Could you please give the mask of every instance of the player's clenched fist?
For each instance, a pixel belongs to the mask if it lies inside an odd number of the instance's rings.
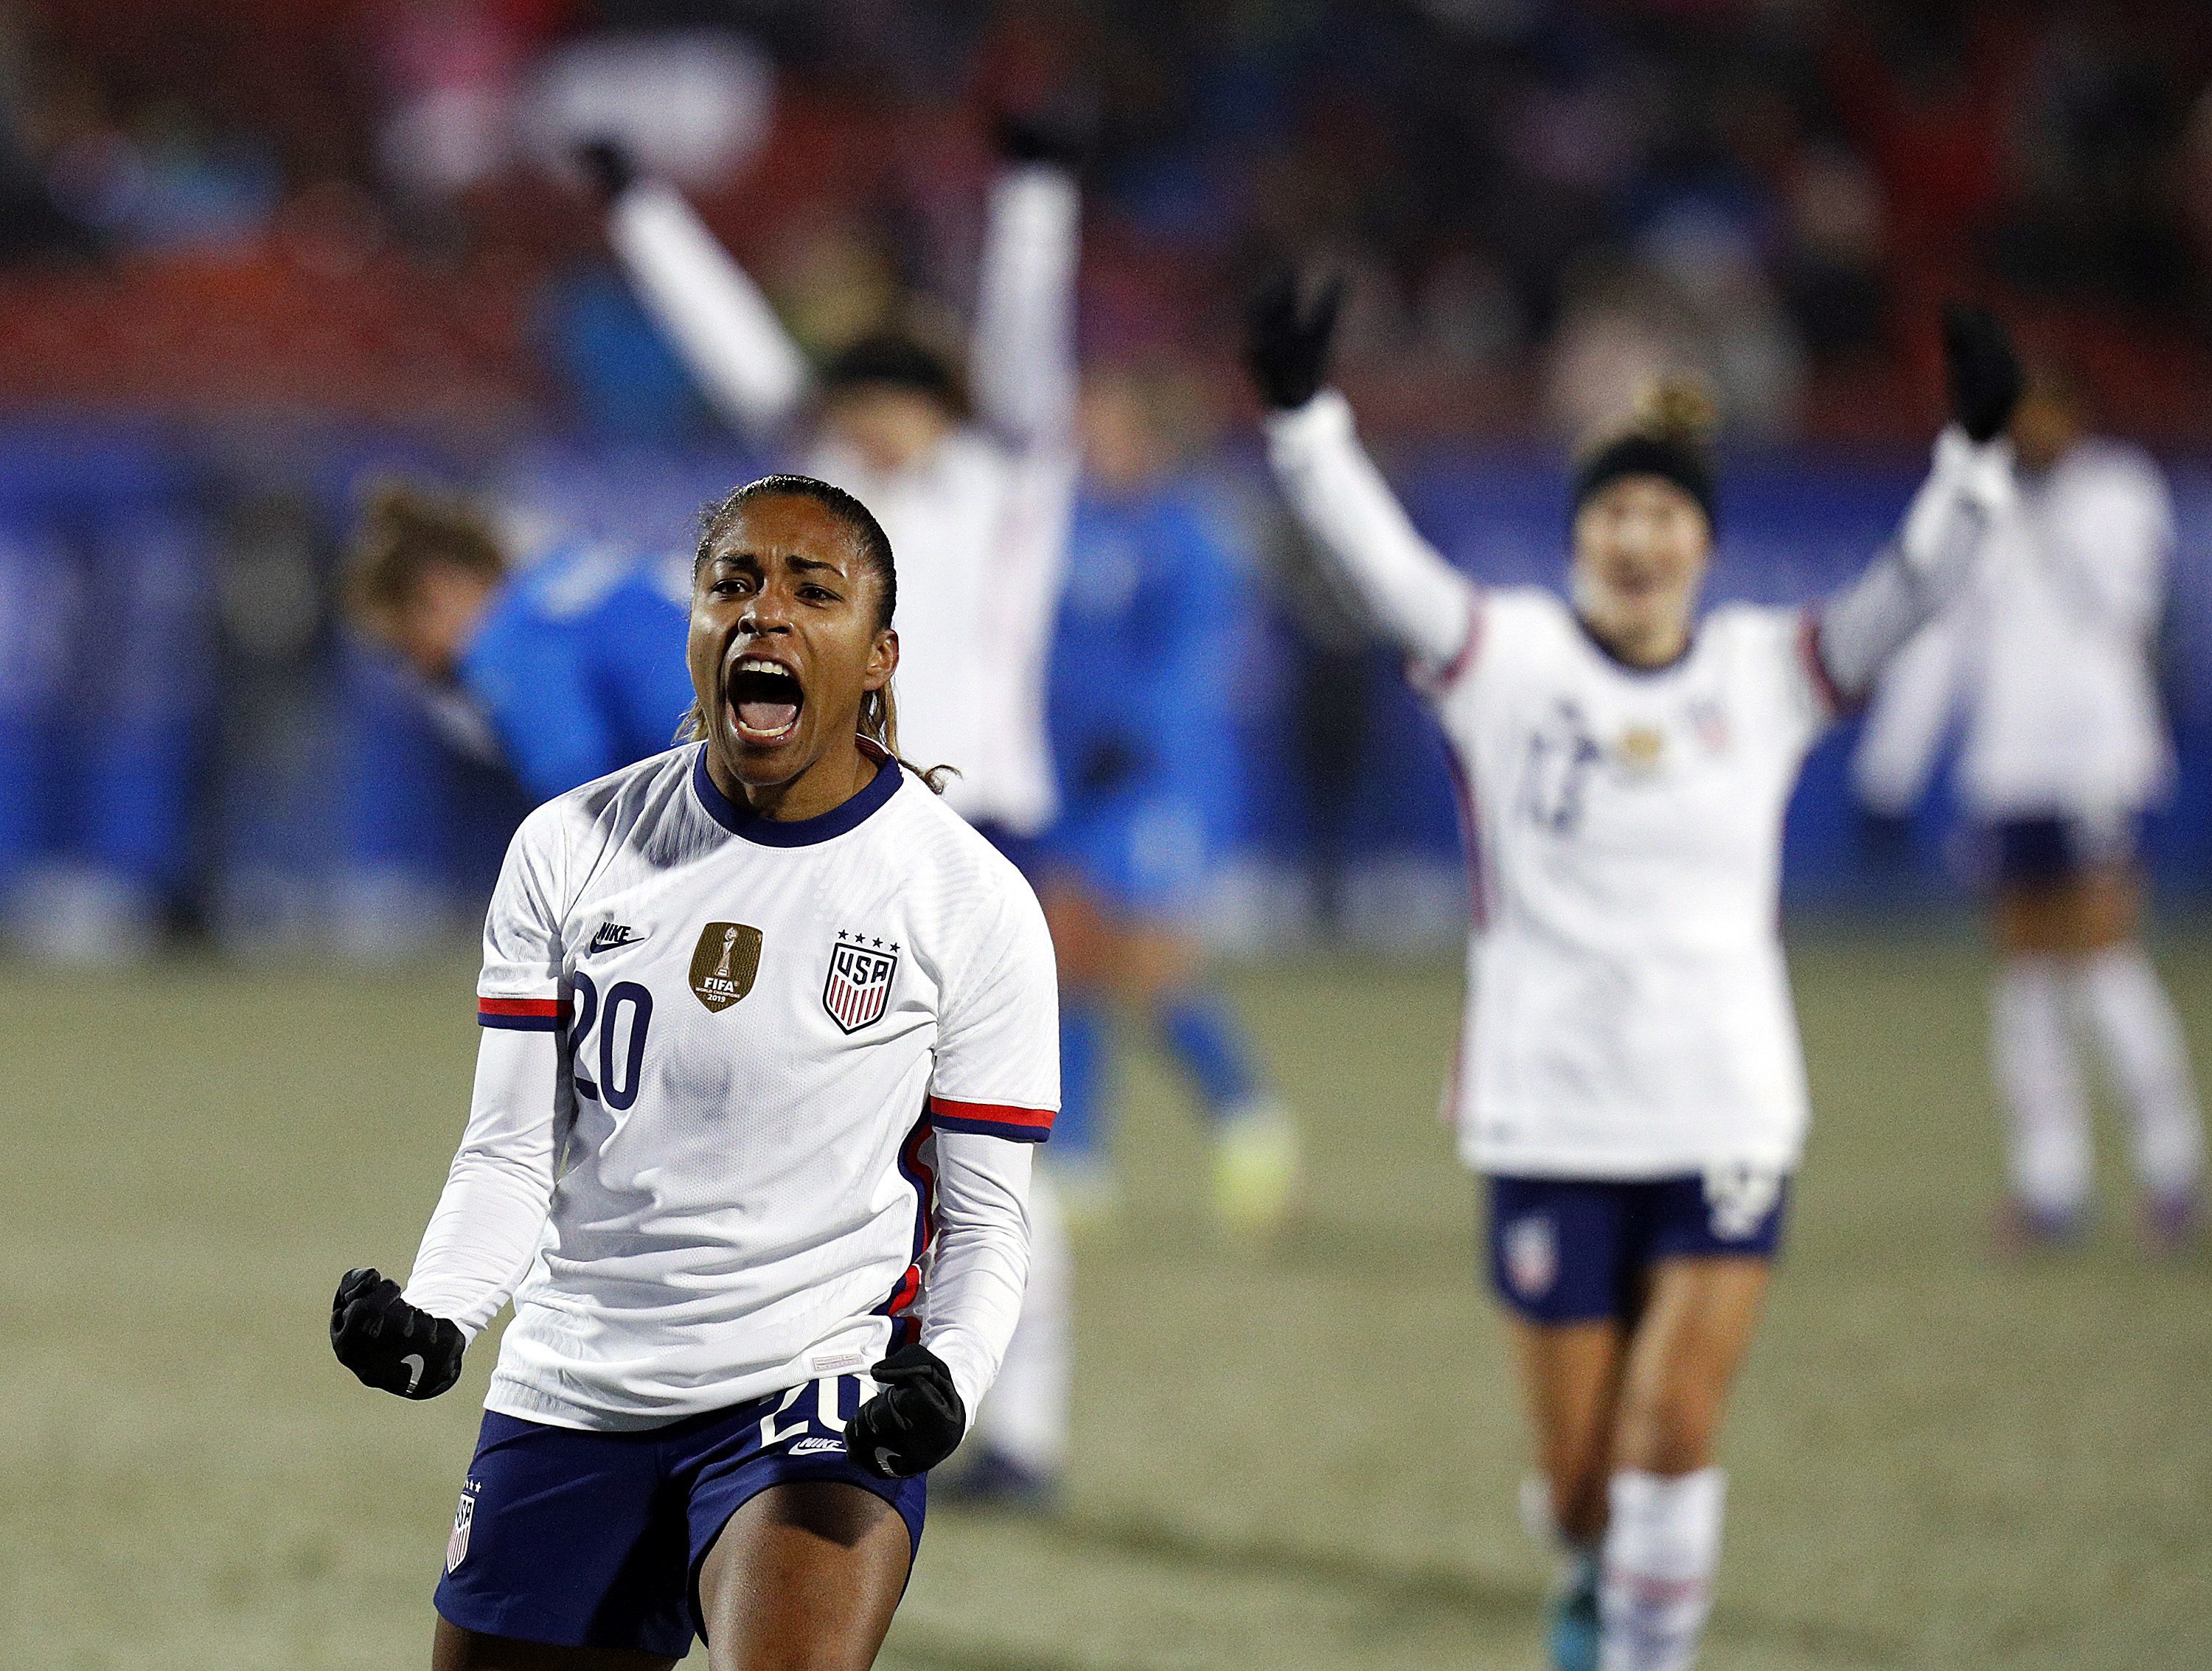
[[[333,1349],[338,1359],[366,1385],[412,1399],[430,1399],[447,1390],[459,1378],[466,1342],[457,1325],[405,1302],[398,1284],[369,1267],[346,1272],[335,1291],[330,1328]]]
[[[966,1431],[966,1412],[946,1364],[926,1347],[915,1344],[896,1351],[875,1364],[870,1373],[881,1390],[858,1410],[847,1436],[849,1455],[870,1473],[884,1478],[904,1478],[925,1473],[952,1454]]]

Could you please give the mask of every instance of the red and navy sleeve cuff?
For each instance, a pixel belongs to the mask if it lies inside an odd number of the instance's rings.
[[[1827,665],[1820,640],[1820,620],[1816,611],[1809,608],[1801,614],[1797,632],[1797,647],[1807,677],[1815,693],[1831,714],[1841,715],[1853,712],[1859,704],[1838,684]]]
[[[931,1122],[938,1130],[994,1136],[1017,1141],[1042,1142],[1048,1139],[1055,1111],[1012,1105],[962,1102],[933,1096],[929,1100]]]
[[[562,1006],[557,998],[530,999],[479,997],[477,1019],[480,1026],[503,1030],[550,1032],[559,1030]]]

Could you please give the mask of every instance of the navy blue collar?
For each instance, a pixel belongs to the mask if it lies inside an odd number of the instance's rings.
[[[847,800],[813,818],[782,822],[731,802],[714,783],[706,766],[706,744],[700,744],[690,776],[695,792],[704,810],[726,829],[753,843],[769,847],[796,848],[821,842],[851,831],[884,805],[901,787],[902,769],[897,763],[863,744],[864,752],[878,760],[873,780]]]

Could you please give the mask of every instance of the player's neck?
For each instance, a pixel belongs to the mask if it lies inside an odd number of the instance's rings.
[[[873,781],[879,765],[860,750],[855,742],[848,742],[842,748],[833,748],[792,778],[781,783],[755,786],[743,781],[710,746],[706,763],[708,778],[732,804],[776,822],[795,822],[823,816],[845,803]]]
[[[1630,628],[1615,623],[1601,623],[1586,614],[1582,617],[1585,631],[1612,659],[1635,669],[1651,671],[1668,667],[1681,659],[1687,648],[1691,635],[1687,621],[1657,622]]]

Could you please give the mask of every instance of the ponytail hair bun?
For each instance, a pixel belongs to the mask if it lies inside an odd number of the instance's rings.
[[[1712,435],[1717,425],[1717,406],[1704,384],[1680,376],[1655,381],[1640,394],[1633,415],[1623,428],[1585,452],[1576,467],[1573,503],[1577,513],[1589,499],[1617,480],[1632,476],[1651,476],[1674,485],[1699,505],[1710,527],[1717,528]]]

